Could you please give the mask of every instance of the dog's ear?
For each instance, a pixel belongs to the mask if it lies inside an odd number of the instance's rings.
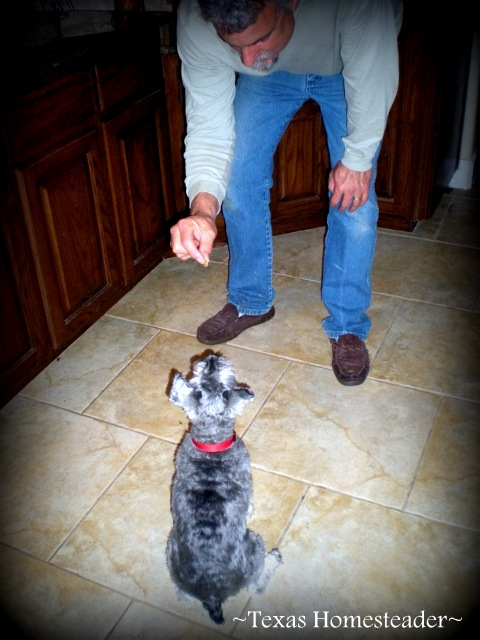
[[[229,410],[236,414],[240,413],[245,403],[251,401],[254,397],[254,393],[250,388],[246,387],[235,387],[230,391],[228,393],[228,406]]]
[[[189,384],[185,378],[180,374],[176,373],[174,377],[171,389],[169,396],[169,400],[174,404],[183,408],[184,408],[193,391],[192,387]]]

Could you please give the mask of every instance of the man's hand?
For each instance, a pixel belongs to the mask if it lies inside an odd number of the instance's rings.
[[[171,228],[171,247],[175,254],[182,260],[187,260],[191,258],[204,265],[208,264],[208,260],[213,247],[213,243],[217,233],[216,224],[215,220],[218,207],[218,201],[213,195],[206,193],[199,193],[194,199],[192,203],[190,216],[181,220]]]
[[[330,201],[330,205],[334,207],[340,203],[339,210],[342,211],[347,210],[351,212],[355,211],[358,207],[366,203],[368,199],[372,170],[362,171],[356,171],[349,169],[340,162],[331,170],[329,176],[328,187],[331,193]]]

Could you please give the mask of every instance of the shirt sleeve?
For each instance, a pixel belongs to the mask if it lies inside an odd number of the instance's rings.
[[[215,55],[217,44],[213,38],[217,36],[211,32],[205,23],[187,17],[186,22],[179,21],[177,28],[178,51],[182,64],[182,79],[185,90],[185,108],[187,123],[187,133],[185,141],[186,189],[190,203],[199,192],[206,192],[214,195],[217,199],[220,207],[224,199],[229,178],[235,140],[233,105],[235,90],[235,71],[221,61],[221,57]]]
[[[341,54],[343,65],[342,74],[344,78],[347,107],[347,135],[343,139],[346,148],[342,162],[347,168],[359,171],[368,170],[372,165],[372,160],[385,131],[388,115],[398,89],[399,74],[397,37],[401,22],[402,5],[399,3],[396,11],[392,0],[358,0],[354,3],[346,0],[341,30]]]

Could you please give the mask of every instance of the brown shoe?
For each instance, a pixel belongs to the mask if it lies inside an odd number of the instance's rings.
[[[274,317],[275,311],[273,305],[268,312],[262,315],[245,315],[239,316],[237,309],[233,304],[227,303],[221,311],[198,327],[197,332],[197,340],[202,343],[210,345],[228,342],[236,337],[245,330],[256,325],[262,324]]]
[[[351,334],[346,334],[341,336],[336,340],[330,339],[332,346],[332,363],[333,371],[338,381],[342,384],[348,386],[353,386],[362,384],[365,380],[368,374],[370,365],[368,352],[364,342],[358,336]]]

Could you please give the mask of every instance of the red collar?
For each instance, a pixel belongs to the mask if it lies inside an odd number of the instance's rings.
[[[223,451],[227,449],[234,443],[236,439],[236,434],[234,430],[232,437],[222,442],[218,443],[202,443],[192,438],[192,443],[198,450],[210,453],[213,453]]]

